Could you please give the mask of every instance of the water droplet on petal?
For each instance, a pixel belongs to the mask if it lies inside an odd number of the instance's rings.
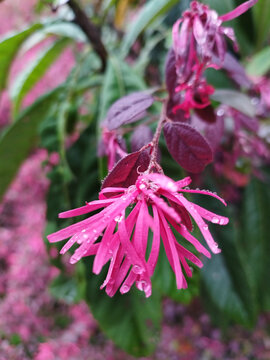
[[[215,224],[219,223],[219,219],[217,217],[213,217],[211,221],[211,222]]]
[[[208,229],[208,225],[204,225],[203,228],[206,232]]]
[[[130,288],[126,285],[123,285],[120,290],[121,293],[123,294],[128,292]]]
[[[136,274],[142,274],[144,272],[144,268],[138,265],[134,265],[133,268],[133,272]]]
[[[123,217],[124,216],[120,216],[120,215],[116,217],[115,216],[114,221],[118,222],[118,223],[122,221]]]

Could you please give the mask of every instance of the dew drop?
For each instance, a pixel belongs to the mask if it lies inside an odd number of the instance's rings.
[[[219,219],[217,217],[213,217],[211,221],[212,223],[217,224],[219,223]]]
[[[208,225],[204,225],[203,228],[206,232],[208,229]]]
[[[120,290],[121,293],[123,294],[128,292],[129,291],[129,287],[127,285],[123,285]]]
[[[145,271],[144,270],[141,266],[137,265],[134,265],[133,268],[133,272],[136,274],[141,274]]]
[[[116,217],[115,216],[114,221],[118,222],[118,223],[122,221],[123,217],[124,216],[120,216],[120,215]]]
[[[83,228],[82,233],[86,232],[86,229],[84,229]]]
[[[88,235],[86,234],[84,234],[83,237],[84,239],[88,239]]]

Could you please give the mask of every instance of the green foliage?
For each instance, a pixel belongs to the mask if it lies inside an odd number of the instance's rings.
[[[244,94],[234,90],[217,89],[213,95],[211,95],[211,99],[230,106],[251,117],[254,117],[256,113],[256,108],[252,105],[251,100],[248,96]]]
[[[268,0],[259,0],[257,4],[255,5],[253,9],[253,13],[256,31],[256,48],[258,49],[262,49],[264,45],[264,42],[269,39],[270,31],[270,4]]]
[[[262,76],[266,74],[270,69],[270,46],[268,46],[255,55],[247,65],[247,71],[250,75],[255,76]]]
[[[90,273],[92,266],[92,261],[84,260],[85,270],[85,283],[86,298],[89,305],[94,316],[98,321],[101,328],[107,336],[111,338],[118,346],[135,356],[147,356],[153,352],[159,339],[159,335],[161,318],[161,300],[159,292],[155,291],[150,298],[146,299],[144,295],[135,289],[125,295],[117,294],[112,298],[108,297],[104,292],[99,289],[104,279],[104,272],[98,277]]]
[[[10,67],[15,57],[24,41],[32,34],[39,29],[42,28],[42,24],[35,24],[30,27],[22,31],[4,38],[0,42],[0,70],[1,68],[0,77],[0,90],[3,90],[6,86]]]
[[[158,17],[164,14],[166,14],[169,9],[174,5],[180,1],[178,0],[159,0],[158,2],[154,0],[150,0],[144,5],[140,11],[140,13],[137,18],[132,24],[129,29],[126,33],[122,43],[121,50],[122,55],[125,56],[127,55],[131,47],[137,38],[144,29],[148,26]]]
[[[13,102],[13,109],[15,114],[17,113],[20,107],[22,101],[25,96],[42,77],[48,69],[55,61],[61,54],[69,42],[67,39],[61,39],[42,51],[36,59],[28,65],[28,67],[22,71],[16,79],[11,88],[11,95]]]
[[[211,230],[214,237],[218,242],[222,250],[220,254],[211,256],[213,257],[204,261],[204,266],[201,272],[201,281],[203,293],[203,300],[209,312],[212,316],[213,321],[222,327],[228,326],[232,321],[240,323],[247,326],[251,326],[255,323],[257,312],[257,307],[248,276],[246,272],[246,263],[242,260],[236,239],[236,231],[235,216],[232,211],[227,214],[231,222],[222,229],[216,229],[213,224]],[[224,214],[224,210],[219,207],[221,211],[216,211]]]
[[[61,274],[53,280],[50,285],[49,289],[50,293],[55,299],[59,300],[63,300],[67,303],[74,303],[80,300],[79,293],[78,288],[77,290],[78,285],[74,277],[75,276],[68,276],[64,274]]]
[[[16,174],[20,165],[37,143],[37,131],[40,124],[46,117],[50,111],[51,107],[55,102],[60,89],[58,88],[39,98],[36,102],[21,113],[16,120],[2,135],[0,139],[0,161],[1,165],[0,170],[0,198],[3,196],[8,186]]]
[[[245,264],[249,280],[250,280],[252,288],[252,292],[255,296],[258,305],[261,310],[266,311],[270,311],[270,284],[266,277],[268,273],[270,265],[270,260],[269,255],[270,251],[269,230],[270,198],[269,182],[265,183],[259,180],[254,178],[246,188],[242,205],[241,210],[238,227],[238,237],[239,247],[241,251],[241,255]]]
[[[133,91],[143,90],[146,86],[144,82],[138,74],[124,61],[118,60],[114,57],[110,57],[104,77],[103,85],[101,91],[101,97],[99,117],[100,121],[104,119],[109,108],[116,100],[125,95]]]

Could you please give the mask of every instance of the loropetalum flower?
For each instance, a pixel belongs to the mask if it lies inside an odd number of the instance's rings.
[[[135,184],[127,188],[119,187],[109,187],[102,190],[99,195],[99,200],[88,203],[82,207],[58,214],[61,219],[85,214],[103,208],[99,213],[48,236],[49,242],[57,242],[71,237],[61,250],[61,254],[66,253],[75,242],[79,245],[70,259],[71,263],[75,263],[83,257],[94,255],[93,272],[99,274],[104,265],[110,260],[108,272],[105,280],[101,287],[106,287],[106,293],[112,297],[120,287],[121,294],[128,292],[135,282],[138,289],[145,292],[146,297],[150,297],[152,290],[151,281],[157,262],[160,249],[160,239],[162,239],[165,251],[170,264],[175,273],[177,289],[186,288],[187,284],[183,271],[190,277],[192,272],[187,260],[199,267],[203,266],[201,260],[177,241],[173,231],[177,232],[195,248],[198,252],[210,258],[210,252],[191,233],[193,229],[190,215],[198,226],[207,244],[212,252],[216,254],[220,251],[209,230],[207,221],[225,226],[228,222],[228,218],[213,213],[191,202],[185,198],[184,193],[195,193],[209,195],[218,199],[226,205],[223,199],[213,193],[203,190],[191,190],[187,187],[192,180],[188,177],[176,182],[164,175],[156,173],[145,173],[139,176]],[[151,231],[153,235],[151,246],[148,241],[148,236]]]
[[[213,93],[213,88],[208,85],[203,76],[204,71],[210,67],[218,69],[225,59],[226,49],[226,37],[232,40],[236,52],[238,47],[234,31],[231,27],[224,27],[222,23],[231,20],[239,16],[255,4],[258,0],[249,0],[244,3],[229,13],[219,16],[217,12],[208,6],[197,1],[192,1],[189,9],[184,12],[181,18],[176,21],[173,27],[172,33],[173,41],[173,48],[175,56],[175,63],[177,79],[175,91],[179,91],[186,92],[184,98],[184,102],[174,108],[174,112],[179,108],[184,110],[187,117],[191,108],[203,108],[209,105],[209,101],[208,96]],[[204,94],[202,99],[200,94]]]
[[[126,152],[124,149],[125,146],[124,141],[121,137],[117,135],[116,131],[110,130],[109,131],[106,127],[102,127],[102,141],[99,147],[99,156],[107,156],[108,160],[108,169],[111,170],[117,161],[128,154]]]

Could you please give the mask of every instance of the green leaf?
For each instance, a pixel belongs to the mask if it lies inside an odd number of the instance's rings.
[[[211,259],[207,259],[201,272],[202,287],[204,292],[202,296],[205,303],[214,321],[222,326],[227,325],[233,321],[248,326],[254,325],[257,313],[257,308],[255,300],[246,271],[245,264],[242,260],[237,246],[236,235],[232,224],[233,220],[233,216],[231,216],[229,225],[221,229],[211,231],[215,238],[219,243],[222,250],[221,254],[213,255]]]
[[[131,92],[145,89],[145,85],[144,82],[136,72],[127,64],[123,61],[120,61],[113,57],[111,57],[108,63],[101,91],[99,110],[99,122],[97,130],[98,134],[100,131],[100,124],[105,118],[108,110],[113,103],[120,98],[125,95]],[[99,158],[99,164],[100,178],[103,179],[107,174],[107,166],[105,158]]]
[[[7,81],[9,73],[9,70],[13,60],[18,52],[23,42],[33,33],[39,29],[42,28],[42,24],[34,24],[34,25],[18,33],[10,35],[6,37],[0,41],[0,70],[1,68],[0,77],[0,90],[3,90],[6,86]]]
[[[145,89],[145,84],[143,80],[138,75],[129,65],[122,61],[117,60],[116,58],[112,57],[109,61],[107,67],[103,84],[101,91],[101,97],[99,117],[100,121],[104,119],[109,108],[113,103],[121,97],[131,92]]]
[[[76,302],[80,299],[78,291],[78,286],[74,277],[73,276],[69,276],[62,274],[59,275],[59,276],[54,279],[51,283],[49,287],[49,291],[50,293],[55,299],[60,300],[64,300],[65,302],[70,304]]]
[[[247,65],[247,71],[249,75],[256,76],[262,76],[266,74],[270,69],[270,46],[268,46],[255,55]]]
[[[252,105],[251,100],[248,96],[235,90],[219,89],[215,91],[213,95],[211,95],[211,99],[234,108],[239,111],[248,116],[253,117],[256,115],[256,110],[254,106]]]
[[[122,295],[118,293],[112,298],[108,297],[105,292],[99,289],[102,282],[102,277],[104,277],[104,270],[102,276],[97,276],[89,272],[92,267],[92,261],[86,260],[84,262],[85,267],[86,297],[88,303],[94,316],[99,323],[100,327],[109,338],[113,340],[115,344],[134,356],[147,356],[153,352],[159,339],[160,324],[161,318],[161,299],[159,293],[155,292],[147,300],[144,295],[136,289],[132,290],[128,294]]]
[[[185,304],[189,304],[194,297],[199,295],[198,276],[198,272],[194,269],[192,278],[187,278],[188,284],[188,289],[177,289],[176,284],[176,280],[175,275],[169,263],[163,246],[161,246],[158,261],[155,272],[152,279],[153,288],[153,292],[157,292],[178,302]]]
[[[270,30],[270,5],[269,0],[261,0],[254,6],[253,11],[256,30],[256,41],[257,49],[262,49],[265,41],[269,38]]]
[[[207,4],[209,6],[213,9],[217,11],[219,15],[221,15],[230,11],[234,8],[234,4],[233,0],[222,0],[224,1],[216,0],[203,0],[203,3]]]
[[[53,63],[60,55],[69,42],[67,39],[63,39],[56,42],[40,54],[35,61],[31,62],[28,67],[21,72],[14,82],[11,89],[11,96],[14,102],[13,106],[15,115],[17,113],[20,107],[22,100],[33,87],[42,77]]]
[[[0,139],[0,161],[1,165],[0,170],[0,198],[3,196],[8,186],[16,174],[20,165],[27,156],[32,148],[34,147],[37,139],[37,130],[39,125],[49,113],[51,105],[55,102],[55,100],[61,89],[57,88],[41,97],[31,106],[24,110],[14,123],[3,133]]]
[[[270,265],[269,219],[270,209],[270,195],[269,184],[262,183],[260,180],[254,178],[245,190],[244,198],[241,211],[240,223],[238,229],[238,238],[241,250],[241,253],[247,269],[249,278],[251,280],[253,292],[255,295],[262,311],[270,311],[270,284],[266,277],[269,271]]]
[[[125,35],[123,41],[121,49],[121,53],[124,58],[127,55],[131,47],[135,41],[142,31],[146,28],[158,17],[166,13],[171,7],[179,2],[179,0],[160,0],[158,1],[154,0],[150,0],[142,7],[139,14],[136,19],[131,25]]]

